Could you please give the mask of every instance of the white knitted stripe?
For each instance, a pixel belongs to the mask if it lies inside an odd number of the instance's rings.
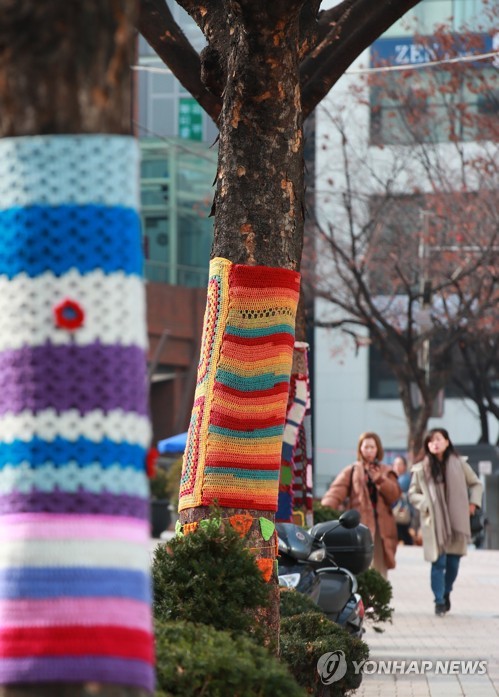
[[[105,345],[137,346],[145,350],[147,346],[145,296],[142,279],[119,272],[107,275],[100,269],[82,276],[77,270],[73,269],[59,278],[49,271],[33,279],[22,273],[11,280],[0,276],[0,351],[28,346],[32,347],[44,345],[48,342],[55,345],[87,345],[97,341]],[[55,327],[53,308],[65,299],[76,301],[85,313],[84,326],[71,332]]]
[[[47,409],[36,413],[27,410],[18,414],[6,414],[0,418],[0,441],[9,443],[15,440],[21,440],[26,442],[36,437],[49,442],[54,440],[58,436],[69,441],[76,441],[80,436],[95,442],[101,442],[105,437],[117,443],[124,442],[141,446],[146,449],[150,446],[151,432],[149,418],[133,413],[127,413],[120,409],[113,410],[106,413],[101,410],[95,410],[83,415],[76,409],[68,410],[59,414],[53,409]]]
[[[30,539],[4,542],[0,546],[0,569],[27,567],[49,567],[117,568],[135,570],[147,572],[149,568],[149,553],[148,544],[117,540],[46,540]]]
[[[77,493],[81,488],[86,492],[95,494],[108,493],[119,495],[139,496],[146,499],[149,494],[148,480],[144,472],[139,472],[131,468],[124,468],[118,465],[104,468],[98,462],[81,467],[77,462],[71,461],[59,468],[50,462],[33,469],[29,463],[24,462],[17,466],[7,465],[0,470],[0,495],[8,495],[15,492],[23,494],[28,494],[35,490],[45,493],[51,493],[57,489],[65,493]]]
[[[139,184],[137,174],[139,151],[136,139],[128,136],[87,134],[89,135],[53,135],[16,138],[5,138],[0,140],[0,210],[34,205],[93,204],[139,208]]]

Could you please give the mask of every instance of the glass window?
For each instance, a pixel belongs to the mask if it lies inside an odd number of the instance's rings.
[[[168,177],[169,171],[169,162],[166,156],[164,155],[160,157],[155,157],[147,159],[143,158],[141,164],[141,175],[142,179],[151,179],[164,178]]]
[[[216,150],[208,149],[206,145],[176,140],[144,139],[141,143],[142,148],[141,181],[141,198],[146,277],[151,281],[175,283],[197,287],[206,287],[210,253],[213,236],[213,219],[209,217],[213,195],[212,183],[216,172]]]
[[[165,264],[169,262],[169,248],[170,244],[169,235],[169,221],[167,215],[157,215],[147,214],[143,216],[144,226],[144,235],[145,239],[144,246],[144,251],[146,259]]]
[[[406,295],[408,284],[416,290],[418,286],[421,268],[421,261],[418,255],[419,240],[422,223],[421,213],[424,208],[424,198],[416,195],[401,195],[392,197],[372,196],[370,202],[370,218],[373,232],[369,240],[369,285],[373,295]],[[387,264],[387,258],[393,261]],[[397,263],[392,262],[396,259]]]
[[[176,136],[176,99],[173,97],[153,96],[150,101],[151,107],[151,113],[149,114],[150,124],[150,129],[155,136]]]
[[[179,234],[178,247],[178,262],[182,265],[207,267],[209,262],[212,239],[212,225],[211,220],[203,219],[194,211],[190,212],[180,212],[179,217],[178,236]]]
[[[388,363],[384,361],[379,351],[372,344],[369,348],[369,399],[399,399],[399,393],[397,381]],[[459,351],[455,348],[453,360],[453,375],[445,388],[445,396],[449,398],[457,398],[462,399],[468,395],[473,394],[473,387],[471,383],[469,374],[463,364]],[[496,366],[492,365],[486,375],[493,396],[499,395],[499,377]],[[464,384],[465,390],[460,386]]]
[[[383,359],[381,354],[377,348],[370,344],[369,349],[369,399],[398,399],[400,395],[397,381],[388,363]]]
[[[142,194],[141,198],[142,202],[142,206],[153,206],[163,208],[168,204],[169,198],[169,187],[167,183],[163,184],[159,183],[154,184],[148,183],[142,187]]]

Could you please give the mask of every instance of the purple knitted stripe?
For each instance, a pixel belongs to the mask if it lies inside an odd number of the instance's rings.
[[[137,686],[151,692],[154,690],[154,670],[150,664],[135,660],[88,656],[90,657],[54,657],[0,658],[0,684],[24,683],[58,681],[79,682],[98,681],[102,682]]]
[[[0,515],[28,512],[73,513],[87,513],[130,517],[147,520],[149,516],[149,500],[142,498],[128,495],[96,494],[80,491],[74,494],[57,491],[47,493],[36,490],[28,494],[16,492],[0,496]]]
[[[7,413],[19,413],[26,409],[35,412],[52,407],[59,412],[75,408],[83,414],[98,409],[106,411],[117,409],[148,415],[146,388],[146,358],[144,350],[136,346],[103,345],[95,343],[84,346],[56,346],[48,344],[37,347],[24,347],[20,349],[0,352],[0,415]]]

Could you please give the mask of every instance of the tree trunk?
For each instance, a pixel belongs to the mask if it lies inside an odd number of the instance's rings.
[[[135,1],[89,0],[82,2],[67,2],[63,0],[48,0],[42,3],[32,0],[0,0],[0,137],[19,137],[43,134],[131,134],[131,67],[135,53],[135,37],[133,27],[136,5]],[[150,693],[137,687],[98,683],[41,682],[0,687],[0,697],[96,697],[140,697]]]
[[[489,427],[488,418],[488,412],[485,406],[481,403],[477,403],[477,406],[479,414],[479,419],[481,431],[480,437],[478,442],[488,444],[490,441]]]
[[[231,37],[219,38],[219,44],[226,47],[227,80],[220,120],[219,158],[214,205],[215,215],[215,230],[212,256],[225,258],[235,264],[251,266],[260,265],[298,271],[300,263],[303,239],[303,143],[298,64],[299,14],[300,3],[285,1],[271,4],[240,2],[241,14],[231,16]],[[279,608],[277,580],[274,573],[271,583],[272,602],[261,621],[268,628],[268,643],[275,646],[279,627]],[[259,529],[253,527],[249,534],[248,543],[259,557],[275,560],[275,549],[262,539]],[[196,507],[181,511],[180,522],[185,523],[200,520],[208,514],[206,507]],[[257,520],[260,516],[274,521],[274,514],[268,510],[248,510],[224,508],[223,515],[227,517],[237,513],[247,513]]]
[[[298,66],[298,13],[293,14],[287,9],[287,22],[272,24],[264,8],[259,12],[248,7],[246,16],[233,26],[234,34],[228,59],[228,75],[220,124],[219,157],[215,201],[215,236],[212,256],[223,256],[236,263],[265,265],[299,270],[303,240],[303,139]]]
[[[89,0],[83,3],[70,3],[59,0],[38,3],[33,0],[0,0],[0,137],[63,133],[130,133],[131,101],[131,66],[135,55],[133,24],[136,3]]]
[[[411,382],[398,378],[401,391],[401,399],[408,427],[408,434],[407,449],[410,462],[414,462],[421,456],[423,449],[423,439],[432,410],[432,402],[428,399],[428,395],[425,395],[420,406],[416,407],[413,403],[413,396],[411,392]]]

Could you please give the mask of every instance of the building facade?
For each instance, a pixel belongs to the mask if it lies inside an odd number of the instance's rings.
[[[404,256],[424,275],[425,254],[421,255],[418,229],[445,217],[445,206],[441,212],[428,203],[433,192],[430,170],[437,162],[447,176],[447,207],[459,189],[462,164],[497,152],[497,136],[486,127],[499,118],[497,68],[491,58],[476,63],[474,76],[457,84],[459,73],[440,63],[447,57],[489,53],[495,45],[493,21],[488,3],[477,0],[424,0],[407,16],[393,27],[360,57],[317,110],[316,189],[317,215],[320,226],[330,234],[350,234],[353,246],[374,219],[373,211],[391,201],[391,216],[381,216],[374,230],[379,242],[368,250],[373,268],[370,279],[384,312],[400,313],[403,292],[388,305],[382,301],[393,290],[394,268]],[[390,460],[395,452],[406,452],[408,430],[395,378],[376,350],[367,333],[358,332],[355,341],[340,329],[345,312],[324,299],[316,300],[316,316],[320,323],[337,323],[337,329],[317,328],[315,336],[314,430],[315,440],[315,486],[318,497],[341,468],[354,460],[359,434],[367,430],[379,432]],[[449,386],[428,425],[447,427],[456,443],[476,443],[480,435],[480,425],[475,404],[456,395]],[[444,258],[448,251],[463,245],[460,235],[443,222],[439,226],[440,234],[447,236],[437,251]],[[318,242],[318,278],[331,278],[335,273]],[[399,256],[386,258],[383,242],[391,236],[399,241]],[[331,289],[343,294],[348,307],[348,292],[338,279],[331,280]],[[491,443],[499,437],[497,419],[488,418]],[[389,66],[410,67],[406,72],[390,72]],[[490,85],[487,95],[477,86],[485,81]],[[426,210],[418,210],[418,196],[424,198]],[[425,63],[426,68],[414,71],[413,66]],[[384,68],[378,73],[363,72],[373,68]],[[466,35],[466,46],[455,48]],[[431,158],[425,162],[423,155],[431,151]],[[448,121],[451,106],[455,121]],[[421,114],[431,114],[432,118],[420,119]],[[477,177],[476,192],[482,187]]]
[[[136,67],[136,114],[134,126],[141,146],[141,215],[148,315],[150,403],[154,442],[186,430],[189,422],[199,356],[213,229],[210,213],[213,194],[212,187],[216,171],[217,149],[213,146],[218,129],[197,103],[175,78],[141,36],[138,63]],[[198,51],[204,46],[204,37],[183,9],[172,1],[169,9],[191,43]]]

